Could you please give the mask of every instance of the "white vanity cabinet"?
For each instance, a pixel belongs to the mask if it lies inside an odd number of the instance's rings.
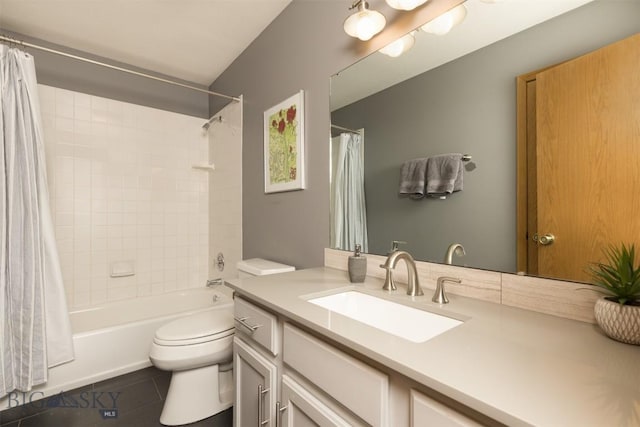
[[[411,388],[410,393],[410,423],[411,427],[435,426],[440,427],[477,427],[482,425],[454,410]]]
[[[342,417],[326,404],[317,398],[314,394],[286,374],[282,376],[281,387],[281,400],[277,407],[279,420],[278,427],[313,427],[317,426],[336,427],[350,427],[354,425]]]
[[[345,371],[344,360],[339,360],[337,369],[333,369],[334,359],[324,359],[329,354],[341,354],[325,344],[294,327],[286,325],[289,345],[287,355],[293,366],[325,387],[330,393],[320,396],[311,383],[305,383],[305,379],[297,380],[283,373],[289,371],[295,376],[299,375],[287,366],[283,367],[282,322],[275,315],[240,297],[234,299],[234,315],[236,323],[236,335],[234,339],[234,376],[235,390],[234,427],[259,426],[269,427],[317,425],[326,426],[356,426],[365,425],[359,418],[340,407]],[[356,384],[355,377],[349,381],[351,385],[350,392],[369,387],[370,383]],[[326,383],[312,375],[311,370],[323,376],[332,373],[332,380]],[[370,402],[363,402],[359,411],[370,411]],[[346,369],[360,363],[366,370],[367,366],[352,358]],[[333,389],[339,395],[333,398]],[[302,363],[306,358],[310,364]]]
[[[278,387],[277,369],[275,364],[267,359],[238,337],[234,337],[234,343],[233,347],[234,355],[233,361],[234,365],[235,388],[234,413],[234,423],[235,427],[254,426],[274,426],[273,419]]]
[[[275,410],[279,389],[278,360],[277,356],[280,351],[280,334],[277,317],[257,306],[241,298],[236,297],[234,301],[234,316],[236,328],[236,334],[234,338],[233,353],[234,379],[235,386],[234,395],[234,427],[256,426],[276,427]]]
[[[445,427],[480,426],[475,421],[413,388],[422,388],[394,371],[383,367],[374,368],[358,357],[344,351],[293,323],[257,306],[241,297],[235,297],[236,335],[234,339],[234,369],[235,391],[234,427],[256,426],[279,427],[333,426],[414,427],[430,426]]]
[[[289,323],[284,323],[283,360],[285,368],[290,368],[301,375],[312,384],[334,400],[371,426],[380,427],[389,425],[389,379],[387,375],[377,370],[311,335]]]
[[[251,303],[244,299],[238,297],[234,299],[234,317],[236,328],[241,334],[246,337],[247,341],[253,344],[257,344],[272,356],[278,356],[281,346],[280,332],[278,326],[278,320],[275,315]]]

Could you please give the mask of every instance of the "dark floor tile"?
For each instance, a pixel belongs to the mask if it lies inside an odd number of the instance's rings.
[[[111,423],[98,424],[96,427],[133,427],[163,427],[159,420],[163,405],[163,402],[156,402],[129,412],[120,416]],[[231,427],[233,414],[231,408],[219,414],[197,422],[183,425],[186,427]]]
[[[13,422],[29,416],[32,416],[47,410],[47,408],[42,406],[44,402],[33,402],[18,406],[14,406],[8,409],[3,410],[0,414],[0,426],[4,427],[4,426]]]
[[[161,376],[157,376],[153,378],[153,380],[156,386],[158,392],[162,400],[166,399],[167,394],[169,387],[171,379],[170,375],[165,375]]]
[[[127,413],[119,414],[117,418],[112,420],[104,420],[103,424],[99,424],[95,427],[163,427],[159,420],[163,405],[163,402],[160,401],[149,404]]]
[[[143,369],[102,381],[94,384],[94,389],[107,390],[116,390],[122,387],[149,379],[163,374],[163,372],[154,367],[150,367]]]
[[[231,427],[233,419],[233,408],[230,408],[220,413],[208,418],[192,424],[188,424],[189,427]]]
[[[20,427],[96,427],[102,418],[98,409],[92,408],[78,408],[58,407],[30,417],[25,418],[20,421]]]
[[[23,405],[0,412],[0,427],[161,427],[159,420],[170,381],[170,372],[161,371],[154,368],[148,368],[88,386],[68,391],[35,402],[31,405]],[[232,408],[202,421],[186,425],[190,427],[230,427],[232,423]],[[101,410],[108,409],[114,406],[113,398],[115,398],[116,417],[103,417]]]
[[[150,368],[146,368],[150,371],[150,375],[154,378],[163,376],[170,377],[171,377],[172,372],[170,371],[166,371],[158,369],[154,367],[148,367]]]
[[[92,390],[92,385],[78,388],[68,392],[63,392],[62,395],[53,395],[43,399],[35,400],[19,406],[14,406],[0,412],[0,426],[4,427],[8,423],[24,418],[39,414],[58,406],[71,406],[71,402],[75,401],[80,393]],[[9,400],[6,405],[13,405],[16,400]],[[25,396],[30,396],[28,392]],[[22,397],[18,400],[23,401]]]
[[[137,409],[151,403],[161,402],[161,399],[156,388],[155,384],[151,378],[125,386],[117,388],[111,387],[101,389],[96,385],[93,392],[102,393],[102,402],[109,407],[113,407],[115,402],[115,407],[120,415]]]

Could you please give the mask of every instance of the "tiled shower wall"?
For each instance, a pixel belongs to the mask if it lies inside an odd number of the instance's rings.
[[[168,292],[183,288],[203,286],[209,274],[209,173],[191,168],[195,164],[206,164],[209,157],[209,138],[202,130],[203,119],[40,85],[39,90],[52,212],[68,303],[71,308],[96,305],[109,301]],[[134,266],[135,274],[127,277],[111,278],[112,263],[124,261]]]

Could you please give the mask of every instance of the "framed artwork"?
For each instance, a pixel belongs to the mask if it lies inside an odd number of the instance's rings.
[[[304,91],[300,92],[272,107],[264,112],[264,171],[265,193],[271,193],[305,189],[304,158]]]

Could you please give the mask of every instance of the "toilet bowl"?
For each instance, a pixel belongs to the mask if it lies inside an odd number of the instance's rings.
[[[233,305],[221,306],[180,318],[164,325],[157,330],[151,348],[149,358],[156,367],[162,370],[172,371],[171,381],[160,419],[161,424],[171,426],[192,423],[214,415],[232,406],[233,396],[232,344],[234,332]],[[293,271],[294,267],[258,258],[238,262],[237,267],[239,277],[258,276]]]
[[[233,399],[232,368],[232,343],[234,331],[233,309],[231,305],[227,307],[218,307],[181,318],[168,323],[157,330],[150,351],[150,360],[156,367],[162,370],[172,371],[171,381],[160,419],[161,424],[173,426],[191,423],[214,415],[230,407]]]

